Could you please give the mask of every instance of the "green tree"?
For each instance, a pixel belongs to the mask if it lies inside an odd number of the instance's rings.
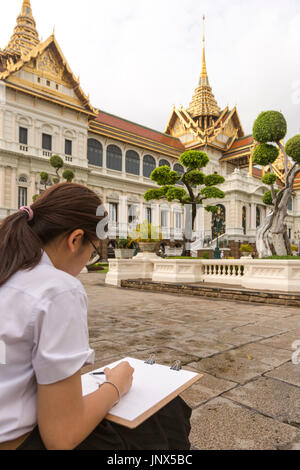
[[[63,175],[62,175],[65,180],[70,183],[72,182],[75,176],[74,172],[72,170],[68,169],[66,169],[63,173]]]
[[[275,111],[267,111],[260,114],[256,120],[253,127],[253,136],[257,143],[253,155],[253,163],[261,166],[268,171],[262,178],[262,182],[270,186],[270,190],[266,192],[263,198],[263,202],[271,206],[272,211],[265,219],[257,231],[256,245],[260,258],[272,255],[268,235],[271,232],[273,245],[277,255],[283,256],[292,254],[290,242],[287,233],[287,228],[285,223],[285,219],[287,215],[288,205],[292,195],[294,180],[299,171],[300,157],[300,135],[296,135],[288,141],[285,147],[282,142],[287,132],[287,123],[282,113]],[[277,176],[274,170],[273,164],[279,156],[280,150],[284,158],[285,177],[282,186],[278,190],[274,186],[277,180]],[[289,165],[291,158],[295,164]]]
[[[50,158],[50,164],[56,171],[57,176],[58,180],[58,181],[56,179],[56,183],[59,182],[60,180],[59,170],[64,167],[64,162],[62,158],[57,155],[55,155]]]
[[[45,190],[47,189],[47,185],[49,181],[49,174],[46,172],[42,172],[41,171],[40,176],[41,183],[45,185]]]
[[[219,199],[225,197],[225,193],[218,188],[217,185],[224,183],[225,179],[221,176],[217,174],[205,175],[201,170],[206,167],[210,160],[208,156],[205,152],[197,151],[186,151],[180,156],[179,161],[186,171],[180,176],[176,171],[172,170],[167,166],[163,166],[155,169],[151,174],[151,178],[160,188],[148,190],[144,195],[145,201],[166,199],[168,202],[179,201],[183,206],[187,205],[191,206],[192,216],[191,229],[195,230],[195,223],[197,212],[197,206],[203,205],[204,201],[211,199]],[[217,206],[208,205],[204,208],[209,212],[217,212]],[[176,184],[181,182],[185,188],[176,187]]]
[[[55,155],[50,158],[50,164],[54,169],[55,167],[56,174],[57,176],[51,178],[47,172],[42,172],[40,173],[40,177],[41,183],[45,185],[45,190],[47,189],[47,185],[56,184],[60,183],[61,177],[59,173],[59,172],[64,166],[64,162],[62,158],[56,155]],[[75,173],[71,170],[66,168],[63,172],[62,176],[66,181],[67,182],[71,183],[75,177]],[[38,199],[39,195],[40,194],[37,194],[33,196],[33,202],[34,202]]]

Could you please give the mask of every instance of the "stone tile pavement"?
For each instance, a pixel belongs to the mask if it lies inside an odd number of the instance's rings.
[[[300,365],[291,364],[292,342],[300,339],[300,313],[299,308],[224,300],[182,296],[174,294],[144,292],[104,286],[104,275],[94,273],[79,275],[87,291],[89,300],[88,320],[89,324],[90,344],[96,353],[96,365],[83,368],[83,373],[127,356],[146,358],[154,352],[158,363],[167,364],[178,358],[185,367],[203,373],[203,378],[181,395],[193,409],[191,440],[194,449],[300,449]]]

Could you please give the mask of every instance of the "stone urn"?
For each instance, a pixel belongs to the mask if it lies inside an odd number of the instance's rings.
[[[155,253],[156,249],[157,242],[139,242],[139,246],[140,252],[145,253]]]
[[[243,259],[248,258],[252,258],[252,252],[246,251],[242,251],[241,254],[241,258]]]
[[[135,249],[121,248],[123,249],[115,249],[115,255],[116,259],[132,259],[134,255]]]

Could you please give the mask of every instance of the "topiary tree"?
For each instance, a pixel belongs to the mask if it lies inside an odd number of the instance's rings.
[[[45,190],[47,189],[47,185],[49,181],[49,174],[46,172],[42,172],[41,171],[40,176],[41,183],[45,185]]]
[[[64,167],[64,162],[62,158],[57,155],[55,155],[50,158],[50,165],[54,168],[55,168],[58,180],[59,183],[60,179],[59,170]]]
[[[172,170],[167,166],[163,166],[155,169],[151,175],[151,179],[158,184],[161,188],[148,190],[144,195],[145,201],[165,199],[169,202],[177,200],[184,206],[191,205],[192,213],[191,229],[195,230],[195,223],[197,212],[197,206],[202,205],[205,200],[212,199],[225,198],[225,193],[215,186],[224,183],[225,179],[221,176],[217,174],[205,175],[201,170],[206,167],[210,160],[208,156],[205,152],[197,151],[186,151],[180,156],[179,161],[184,168],[185,166],[185,171],[181,176],[177,172]],[[204,208],[209,212],[215,212],[218,210],[217,206],[212,205],[208,205]],[[174,186],[181,181],[186,189]],[[191,240],[184,237],[185,242],[190,242]],[[186,251],[189,253],[189,247]]]
[[[66,169],[63,173],[63,175],[62,175],[65,180],[70,183],[72,182],[75,176],[74,172],[72,170],[68,169]]]
[[[64,164],[64,162],[62,158],[57,155],[55,155],[50,158],[50,165],[54,168],[55,168],[57,176],[51,178],[47,172],[42,172],[40,173],[40,177],[41,183],[45,185],[45,190],[47,189],[47,185],[56,184],[60,183],[61,177],[58,171],[63,168]],[[66,181],[67,182],[71,183],[75,177],[75,175],[73,171],[69,169],[65,169],[62,175],[62,176]],[[33,196],[33,202],[35,202],[39,196],[39,194],[37,194]]]
[[[289,202],[292,195],[294,180],[299,171],[300,157],[300,135],[297,135],[289,140],[284,148],[282,142],[287,132],[287,124],[285,118],[280,112],[274,111],[268,111],[260,114],[256,120],[253,127],[253,137],[258,142],[253,154],[253,163],[260,165],[268,171],[262,178],[262,182],[270,186],[270,190],[265,193],[263,198],[263,202],[268,205],[272,206],[272,210],[265,219],[257,231],[256,244],[258,253],[260,258],[272,255],[268,236],[270,232],[272,236],[272,242],[277,255],[283,256],[292,254],[291,246],[287,233],[287,228],[285,222]],[[279,190],[274,187],[277,177],[274,171],[273,164],[278,157],[280,150],[284,157],[285,178],[282,186]],[[289,157],[295,162],[289,169]]]

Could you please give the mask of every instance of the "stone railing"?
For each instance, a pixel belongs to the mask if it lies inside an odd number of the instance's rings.
[[[242,279],[245,273],[245,260],[201,260],[202,268],[202,281],[209,282],[229,284],[242,284]]]
[[[237,260],[203,260],[183,259],[165,260],[152,254],[148,254],[146,259],[146,254],[142,253],[130,260],[114,260],[110,262],[110,270],[106,279],[106,284],[120,285],[121,280],[134,279],[149,279],[155,282],[178,283],[196,283],[229,284],[248,289],[290,292],[300,292],[300,261],[286,260],[254,260],[249,258]]]

